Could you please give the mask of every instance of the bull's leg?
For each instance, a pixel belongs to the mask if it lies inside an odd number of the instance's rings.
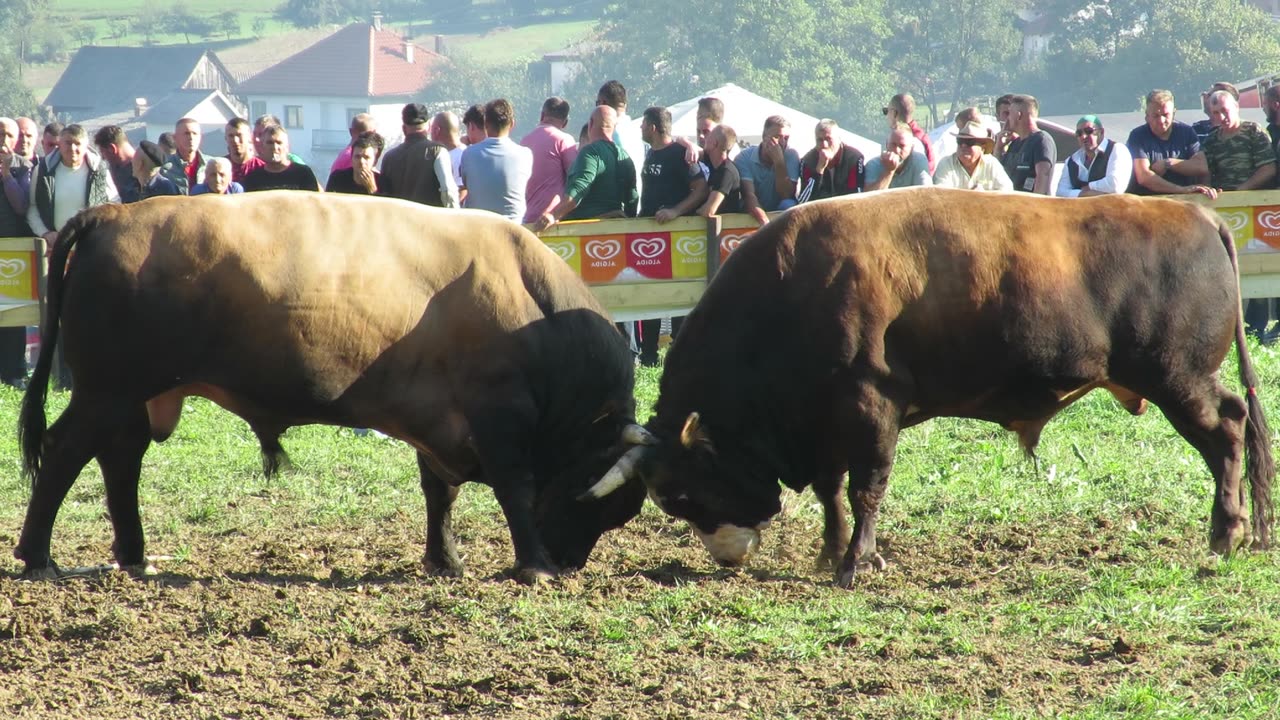
[[[1215,479],[1215,492],[1211,515],[1210,547],[1214,552],[1226,555],[1249,542],[1250,531],[1245,490],[1241,481],[1243,465],[1245,428],[1247,409],[1243,400],[1225,389],[1214,379],[1205,383],[1203,387],[1155,401],[1179,433],[1201,454]]]
[[[533,514],[535,496],[533,475],[528,473],[509,475],[510,480],[494,487],[495,494],[507,520],[512,538],[516,562],[516,575],[519,580],[527,584],[537,584],[548,580],[555,575],[556,570],[537,532]]]
[[[42,462],[33,487],[19,541],[13,555],[25,564],[24,577],[35,579],[48,579],[58,576],[57,567],[51,558],[50,549],[52,529],[56,516],[71,486],[83,468],[94,455],[95,434],[100,428],[93,420],[94,408],[89,408],[73,394],[70,404],[60,417],[46,432],[41,456]]]
[[[106,502],[114,530],[113,555],[119,567],[137,572],[144,572],[148,570],[145,558],[144,535],[139,513],[138,488],[142,459],[150,443],[150,429],[145,405],[139,405],[118,428],[96,456],[104,478]]]
[[[464,574],[464,567],[458,556],[451,524],[451,510],[460,488],[447,483],[429,467],[428,460],[422,453],[417,453],[417,459],[427,511],[426,542],[424,565],[427,571],[435,574],[458,577]]]
[[[813,482],[813,490],[822,507],[824,516],[823,546],[816,563],[818,569],[832,571],[846,554],[850,539],[850,532],[843,494],[845,476],[844,472],[820,474]]]
[[[869,570],[884,570],[886,563],[877,550],[876,533],[876,522],[893,464],[898,432],[899,413],[887,399],[870,393],[859,405],[862,410],[858,421],[852,428],[848,495],[854,518],[852,542],[837,569],[835,579],[839,587],[850,587],[857,572]]]

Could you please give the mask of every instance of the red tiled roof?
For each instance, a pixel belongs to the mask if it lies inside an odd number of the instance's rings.
[[[241,83],[237,89],[238,93],[248,95],[278,94],[347,97],[379,97],[412,95],[427,85],[434,68],[443,62],[443,57],[418,45],[413,44],[413,63],[407,62],[403,37],[385,28],[378,30],[368,23],[356,23],[348,26]]]

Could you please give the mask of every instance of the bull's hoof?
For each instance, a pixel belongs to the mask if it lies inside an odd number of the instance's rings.
[[[1248,545],[1252,539],[1248,521],[1238,520],[1233,522],[1224,530],[1215,529],[1210,538],[1210,548],[1212,552],[1225,556],[1229,556],[1237,550]]]
[[[835,580],[836,586],[845,589],[851,588],[857,574],[862,573],[884,571],[888,565],[881,555],[877,552],[867,556],[860,560],[851,568],[843,569],[837,573]]]
[[[158,575],[158,571],[155,566],[148,562],[125,565],[118,565],[119,569],[124,572],[135,578],[139,578],[150,577]]]
[[[532,586],[539,586],[547,584],[556,577],[554,572],[541,568],[519,568],[516,572],[516,578],[521,584]]]
[[[847,547],[834,547],[824,546],[823,550],[820,552],[815,561],[815,569],[829,572],[834,570],[847,551]]]
[[[51,565],[37,568],[27,567],[21,575],[21,579],[32,581],[51,581],[60,579],[63,576],[57,566]]]
[[[465,568],[461,561],[456,558],[441,558],[433,559],[429,557],[424,557],[423,564],[425,572],[431,575],[442,577],[462,577],[465,573]]]

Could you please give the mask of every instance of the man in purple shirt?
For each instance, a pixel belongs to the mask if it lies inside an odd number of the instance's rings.
[[[577,156],[578,149],[574,138],[565,131],[570,110],[569,102],[560,97],[551,97],[544,102],[538,126],[524,137],[519,144],[530,149],[533,155],[532,173],[526,187],[526,211],[523,219],[524,223],[531,223],[556,206],[563,197],[568,174]]]
[[[376,132],[376,123],[374,117],[367,113],[360,113],[353,116],[350,123],[349,132],[351,141],[339,154],[331,166],[329,174],[353,167],[352,155],[354,142],[365,132]]]

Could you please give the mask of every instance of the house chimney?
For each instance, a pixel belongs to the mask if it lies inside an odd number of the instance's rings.
[[[383,17],[381,12],[374,12],[372,15],[372,24],[375,31],[382,31],[382,21]]]
[[[434,52],[440,55],[445,55],[446,53],[445,39],[443,35],[438,34],[434,36]]]
[[[412,64],[414,63],[414,46],[411,40],[406,38],[403,42],[404,56],[407,63]]]
[[[137,97],[135,100],[135,117],[141,117],[148,109],[148,100],[144,97]]]

